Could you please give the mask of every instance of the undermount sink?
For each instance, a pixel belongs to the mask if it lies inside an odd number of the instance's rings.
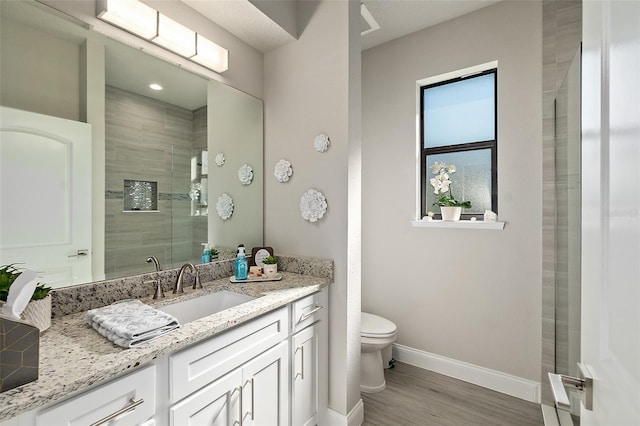
[[[177,318],[180,323],[184,324],[213,314],[230,308],[255,299],[253,297],[225,290],[212,293],[180,302],[157,308],[162,311],[170,314]]]

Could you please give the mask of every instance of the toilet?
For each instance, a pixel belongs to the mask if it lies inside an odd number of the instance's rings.
[[[396,339],[396,325],[392,322],[382,317],[362,311],[361,316],[361,392],[368,393],[372,393],[379,392],[385,389],[386,383],[384,376],[384,368],[389,368],[391,359],[391,345]]]

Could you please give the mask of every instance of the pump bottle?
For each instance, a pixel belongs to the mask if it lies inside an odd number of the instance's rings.
[[[209,245],[208,243],[204,243],[200,244],[203,245],[203,251],[201,260],[203,264],[206,263],[210,263],[211,261],[211,254],[210,250]]]
[[[235,280],[246,280],[248,276],[248,263],[246,259],[245,252],[245,248],[243,244],[240,244],[238,247],[236,260],[235,261]]]

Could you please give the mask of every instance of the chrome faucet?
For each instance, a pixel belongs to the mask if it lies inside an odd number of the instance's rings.
[[[147,263],[154,263],[156,272],[161,271],[162,269],[157,258],[154,256],[149,256],[146,260]]]
[[[200,281],[199,273],[195,266],[191,263],[186,263],[181,267],[179,271],[174,289],[172,294],[180,293],[184,293],[183,286],[183,281],[185,270],[188,269],[195,275],[195,279],[193,289],[202,288],[202,285]]]

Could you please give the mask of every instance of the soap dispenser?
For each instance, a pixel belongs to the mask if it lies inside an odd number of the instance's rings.
[[[246,280],[248,276],[248,263],[246,259],[245,252],[245,248],[243,244],[239,244],[237,251],[237,256],[235,262],[235,280]]]
[[[211,261],[211,254],[210,250],[209,245],[208,243],[204,243],[200,244],[203,245],[203,251],[201,260],[203,264],[212,262]]]

